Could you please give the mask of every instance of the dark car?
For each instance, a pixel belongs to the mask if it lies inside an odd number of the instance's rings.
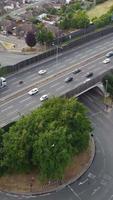
[[[65,80],[66,83],[71,82],[73,79],[73,77],[67,77]]]
[[[108,58],[112,57],[113,55],[113,51],[111,51],[107,53],[106,56]]]
[[[86,75],[87,78],[89,78],[93,76],[93,72],[88,72]]]
[[[77,70],[73,71],[73,74],[77,74],[77,73],[81,72],[81,69],[75,69]]]

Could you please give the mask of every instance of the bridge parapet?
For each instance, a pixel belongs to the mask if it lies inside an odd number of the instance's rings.
[[[110,72],[113,72],[113,68],[108,70],[107,70],[103,72],[102,71],[100,75],[99,73],[96,77],[91,78],[91,80],[89,80],[89,81],[85,83],[83,82],[81,83],[77,86],[71,90],[70,91],[66,91],[65,94],[60,95],[63,97],[67,97],[68,98],[74,96],[78,97],[79,96],[85,92],[95,87],[97,87],[101,90],[104,95],[106,94],[105,90],[102,84],[102,82],[101,82],[103,77]]]

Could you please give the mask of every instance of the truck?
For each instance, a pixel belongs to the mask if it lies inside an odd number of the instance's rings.
[[[6,78],[2,77],[0,77],[0,88],[2,88],[6,86],[7,85]]]

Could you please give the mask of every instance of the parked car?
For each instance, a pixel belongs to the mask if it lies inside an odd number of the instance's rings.
[[[110,58],[106,58],[103,62],[105,64],[110,63]]]
[[[44,70],[41,70],[37,72],[39,73],[37,74],[41,75],[46,73],[48,71]]]
[[[40,97],[40,101],[43,101],[48,99],[48,95],[44,95]]]
[[[37,93],[38,93],[39,89],[38,91],[38,88],[34,88],[28,92],[29,95],[33,95]]]
[[[81,70],[81,69],[77,69],[71,73],[76,74],[82,71]]]
[[[106,56],[108,58],[112,57],[113,55],[113,51],[111,51],[107,53]]]
[[[93,76],[93,72],[88,72],[86,75],[87,78],[89,78]]]
[[[65,80],[66,83],[71,82],[73,79],[73,77],[67,77]]]

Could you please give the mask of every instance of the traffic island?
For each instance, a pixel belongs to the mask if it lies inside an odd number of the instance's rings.
[[[68,185],[74,182],[84,174],[88,169],[91,165],[93,161],[95,153],[95,145],[93,137],[93,133],[91,136],[91,138],[89,148],[84,152],[74,157],[70,166],[69,165],[65,171],[64,178],[60,181],[49,181],[42,184],[39,180],[38,173],[34,171],[30,173],[26,174],[18,174],[8,175],[1,177],[0,178],[0,191],[3,191],[11,194],[26,195],[36,195],[48,193],[60,190],[67,186]]]

